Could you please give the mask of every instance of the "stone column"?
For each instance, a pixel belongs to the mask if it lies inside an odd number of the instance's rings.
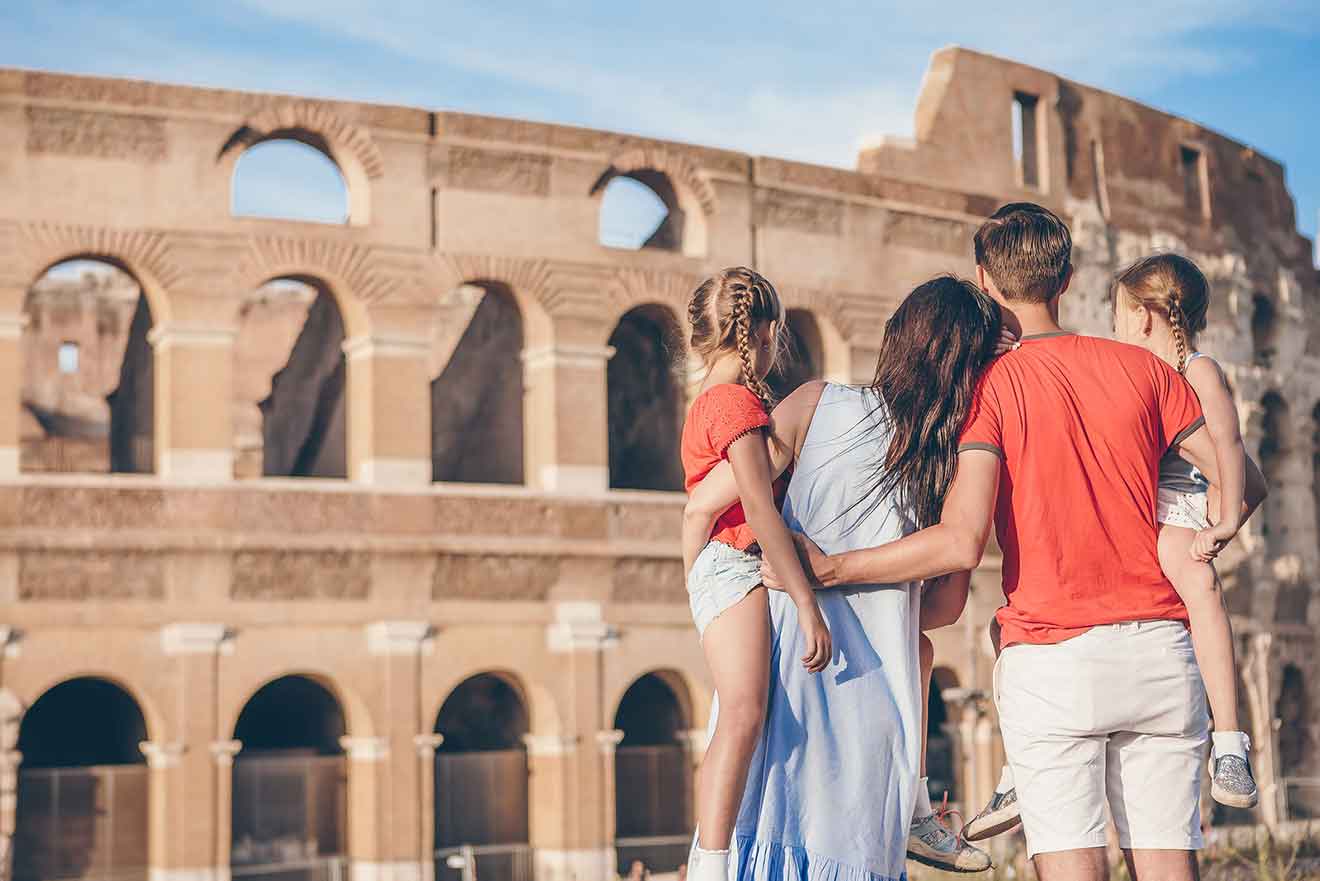
[[[242,743],[237,740],[223,740],[210,743],[210,750],[216,778],[214,816],[214,852],[217,856],[214,874],[215,881],[231,881],[230,856],[232,849],[233,783],[233,758],[241,751]]]
[[[583,494],[603,492],[609,487],[609,463],[606,365],[615,352],[611,346],[557,342],[523,351],[525,395],[524,415],[525,471],[528,484],[544,491]]]
[[[616,758],[617,748],[626,734],[622,730],[612,729],[597,732],[595,739],[600,755],[602,778],[601,821],[603,829],[603,838],[609,845],[607,850],[610,861],[609,865],[610,873],[604,877],[611,878],[617,871],[617,818],[616,807],[617,797]]]
[[[560,602],[554,605],[554,623],[547,629],[547,648],[560,658],[567,704],[562,733],[537,743],[532,761],[531,826],[535,851],[535,873],[538,881],[595,881],[614,877],[612,754],[606,759],[596,737],[601,727],[604,652],[618,641],[603,618],[601,604],[589,601]]]
[[[384,697],[384,739],[389,749],[379,763],[381,855],[379,865],[380,876],[395,881],[421,881],[431,860],[426,856],[432,836],[423,823],[423,815],[433,811],[433,804],[426,806],[426,794],[433,782],[433,773],[422,769],[417,760],[421,728],[419,693],[422,657],[432,650],[431,636],[433,629],[429,622],[417,620],[394,620],[371,623],[366,629],[369,653],[377,658]],[[435,747],[431,745],[430,754],[433,758]]]
[[[1272,656],[1272,633],[1258,633],[1247,637],[1247,649],[1240,665],[1248,705],[1251,745],[1251,763],[1260,794],[1259,808],[1261,820],[1270,828],[1277,828],[1282,818],[1285,795],[1281,788],[1277,764],[1277,739],[1275,727],[1273,678],[1271,674]]]
[[[192,881],[199,876],[206,877],[209,865],[188,867],[186,850],[191,843],[183,826],[184,776],[181,765],[187,747],[180,741],[145,741],[138,745],[148,764],[148,853],[149,881]],[[202,841],[209,844],[209,838]]]
[[[384,487],[427,486],[431,479],[430,391],[429,372],[430,341],[427,336],[377,335],[350,338],[342,345],[346,357],[348,477],[352,480]]]
[[[0,479],[17,477],[20,472],[20,422],[22,386],[24,375],[21,347],[22,330],[26,324],[26,316],[21,312],[0,312]],[[21,293],[17,299],[18,304],[22,302]],[[3,296],[0,300],[10,299]]]
[[[153,328],[148,334],[154,357],[154,442],[156,471],[163,479],[180,482],[226,482],[232,480],[234,435],[231,409],[235,331],[231,328],[181,325],[166,323]]]
[[[386,773],[385,764],[390,752],[387,737],[341,737],[339,742],[347,757],[347,772],[348,784],[347,853],[350,869],[350,881],[391,881],[387,866],[382,865],[384,833],[382,786]]]
[[[696,805],[697,787],[701,764],[709,744],[709,736],[707,728],[693,728],[679,733],[680,740],[685,748],[689,763],[689,773],[686,793],[689,821],[694,819],[696,811]]]
[[[13,849],[12,845],[15,828],[17,801],[17,780],[22,758],[21,753],[13,749],[0,749],[0,881],[10,881],[13,876]]]
[[[420,807],[418,819],[419,850],[418,858],[422,868],[422,881],[434,881],[435,821],[435,770],[436,752],[443,742],[443,734],[416,734],[413,741],[417,762],[417,771],[420,784]]]

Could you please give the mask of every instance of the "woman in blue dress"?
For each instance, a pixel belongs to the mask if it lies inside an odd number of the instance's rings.
[[[835,653],[829,668],[814,676],[797,659],[804,653],[794,603],[772,591],[769,606],[773,634],[770,689],[764,733],[752,763],[727,858],[694,848],[687,877],[699,881],[727,859],[729,877],[738,881],[900,881],[910,846],[921,860],[964,872],[988,868],[989,860],[935,823],[923,785],[923,684],[918,646],[921,626],[956,618],[966,598],[967,573],[924,589],[918,584],[857,586],[819,593],[820,607],[832,634]],[[774,467],[793,471],[782,515],[792,529],[805,533],[828,553],[877,546],[937,521],[956,463],[958,435],[971,405],[976,379],[1001,344],[1000,310],[970,282],[941,276],[914,289],[888,321],[874,383],[865,389],[815,381],[799,388],[776,407],[768,442]],[[737,486],[727,462],[714,469],[693,492],[684,517],[709,522],[737,499]]]

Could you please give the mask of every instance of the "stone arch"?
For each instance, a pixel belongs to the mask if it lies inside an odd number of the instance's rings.
[[[323,153],[338,167],[348,189],[349,200],[348,223],[357,226],[370,224],[370,182],[384,175],[384,157],[367,129],[348,122],[324,104],[310,101],[286,101],[266,108],[249,118],[234,132],[220,149],[217,159],[227,177],[232,177],[237,158],[248,148],[263,142],[280,139],[299,141]]]
[[[298,139],[281,136],[272,137],[246,149],[236,158],[230,180],[230,216],[235,218],[343,225],[350,222],[350,193],[341,168],[324,150]]]
[[[854,368],[868,377],[874,372],[874,363],[854,364],[853,349],[845,330],[849,325],[840,303],[840,296],[827,291],[794,287],[779,287],[786,310],[809,316],[820,341],[820,378],[833,382],[844,383],[855,383]],[[887,313],[879,318],[877,324],[881,329]],[[860,316],[862,321],[869,322],[870,316]]]
[[[239,749],[232,766],[231,842],[230,861],[235,866],[335,860],[346,854],[348,842],[348,777],[354,773],[345,756],[349,726],[347,707],[327,677],[295,673],[268,680],[246,698],[233,725],[233,738]]]
[[[795,308],[786,309],[784,326],[780,329],[780,346],[778,362],[768,378],[769,384],[777,399],[781,400],[805,382],[824,378],[824,343],[819,324],[810,310]]]
[[[609,484],[611,488],[680,491],[683,487],[683,476],[679,461],[679,443],[684,413],[684,384],[679,374],[683,351],[681,324],[670,306],[649,302],[631,309],[621,317],[608,341],[614,352],[607,367],[607,409],[609,448]]]
[[[525,332],[520,301],[509,286],[489,281],[459,285],[446,299],[444,311],[438,313],[432,338],[431,393],[431,436],[432,480],[477,483],[519,484],[525,483],[524,367]]]
[[[1269,390],[1262,396],[1260,404],[1260,440],[1258,454],[1259,465],[1269,487],[1278,488],[1287,473],[1287,461],[1294,448],[1290,405],[1278,390]],[[1281,505],[1286,494],[1275,491],[1265,500],[1261,527],[1261,531],[1270,545],[1276,548],[1281,547],[1286,526],[1286,514]]]
[[[20,410],[20,469],[29,472],[86,473],[151,473],[154,469],[155,408],[155,353],[150,341],[156,323],[141,281],[126,270],[123,261],[96,258],[61,261],[48,268],[27,291],[23,305],[25,320],[20,333],[22,354]]]
[[[29,280],[29,288],[52,268],[62,263],[78,260],[92,260],[112,265],[134,278],[140,285],[156,322],[163,325],[172,319],[169,290],[181,281],[184,273],[172,258],[166,237],[162,233],[140,230],[119,230],[108,228],[55,223],[32,223],[21,226],[19,257],[22,262],[18,275]]]
[[[446,255],[434,264],[437,272],[439,289],[446,294],[467,284],[500,286],[512,296],[518,305],[523,325],[526,348],[532,349],[550,345],[554,340],[553,325],[550,313],[552,300],[551,269],[547,261],[487,255]]]
[[[1278,335],[1278,311],[1276,305],[1268,295],[1262,292],[1257,292],[1251,297],[1252,308],[1250,320],[1250,327],[1253,352],[1253,362],[1258,366],[1269,368],[1273,366],[1277,351]]]
[[[673,871],[685,861],[687,840],[692,828],[692,779],[688,749],[682,742],[692,727],[691,700],[680,673],[670,670],[653,670],[634,679],[617,702],[612,727],[623,735],[615,751],[615,808],[616,848],[620,875],[626,874],[634,861],[639,861],[655,872]]]
[[[118,875],[145,871],[148,860],[149,785],[143,745],[149,740],[147,719],[141,704],[126,689],[103,677],[83,676],[63,680],[41,693],[23,716],[16,744],[24,759],[18,774],[12,876],[20,881],[32,881],[45,877],[81,877],[92,874]]]
[[[636,148],[616,155],[591,188],[590,195],[602,200],[609,186],[619,178],[628,178],[649,189],[664,205],[668,213],[660,225],[642,247],[673,251],[692,257],[705,257],[708,245],[708,218],[715,211],[716,203],[714,188],[688,158],[674,152],[647,148]]]
[[[291,274],[276,277],[257,287],[241,308],[234,348],[234,384],[235,474],[241,476],[346,478],[348,474],[349,397],[348,362],[345,352],[346,318],[332,286],[313,275]],[[268,299],[254,299],[266,291]]]
[[[293,667],[273,674],[267,673],[247,677],[237,692],[241,697],[226,710],[222,710],[223,730],[235,731],[243,711],[254,696],[264,688],[279,680],[296,677],[308,680],[326,691],[337,703],[344,717],[346,736],[357,738],[374,736],[376,727],[367,704],[356,690],[345,685],[342,677],[324,670],[304,667]]]
[[[332,294],[343,320],[346,338],[353,339],[371,336],[372,326],[367,304],[388,294],[396,285],[396,280],[380,270],[368,248],[308,238],[252,237],[235,271],[234,286],[242,290],[254,290],[270,280],[282,278],[312,279]]]
[[[134,683],[130,677],[114,670],[97,666],[75,668],[56,672],[33,682],[31,689],[21,689],[13,694],[27,712],[40,697],[68,682],[79,680],[97,680],[106,682],[128,695],[142,713],[146,726],[146,739],[154,741],[161,737],[165,727],[165,719],[160,710],[160,701],[145,689]]]
[[[435,764],[435,851],[467,845],[526,846],[529,839],[529,767],[525,739],[530,731],[530,712],[519,683],[514,675],[502,672],[482,672],[465,678],[448,694],[435,718],[434,731],[445,738],[438,747]],[[485,875],[516,877],[501,861],[513,860],[511,855],[480,856],[478,869]]]

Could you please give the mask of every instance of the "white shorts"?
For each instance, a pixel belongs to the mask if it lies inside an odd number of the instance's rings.
[[[1014,776],[1029,854],[1106,846],[1106,799],[1123,848],[1193,850],[1203,846],[1199,814],[1201,779],[1206,759],[1208,718],[1205,692],[1187,627],[1176,621],[1150,621],[1097,626],[1077,637],[1052,645],[1013,645],[1004,650],[995,666],[994,687],[1007,759]]]
[[[1156,519],[1157,523],[1196,530],[1209,528],[1207,498],[1207,494],[1203,492],[1183,492],[1159,487],[1157,494],[1157,504]]]

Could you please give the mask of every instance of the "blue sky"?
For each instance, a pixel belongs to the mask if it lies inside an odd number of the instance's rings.
[[[1313,0],[1147,0],[1141,2],[909,3],[851,2],[847,0],[636,3],[400,0],[387,6],[351,0],[231,0],[227,3],[46,0],[9,0],[0,34],[0,64],[471,111],[599,127],[849,167],[861,142],[878,134],[910,135],[916,94],[931,51],[951,42],[1003,55],[1188,116],[1254,146],[1286,164],[1302,231],[1314,236],[1320,198],[1320,23]],[[274,163],[264,177],[274,192],[287,183]],[[285,200],[324,198],[315,184],[310,192],[284,191]]]

